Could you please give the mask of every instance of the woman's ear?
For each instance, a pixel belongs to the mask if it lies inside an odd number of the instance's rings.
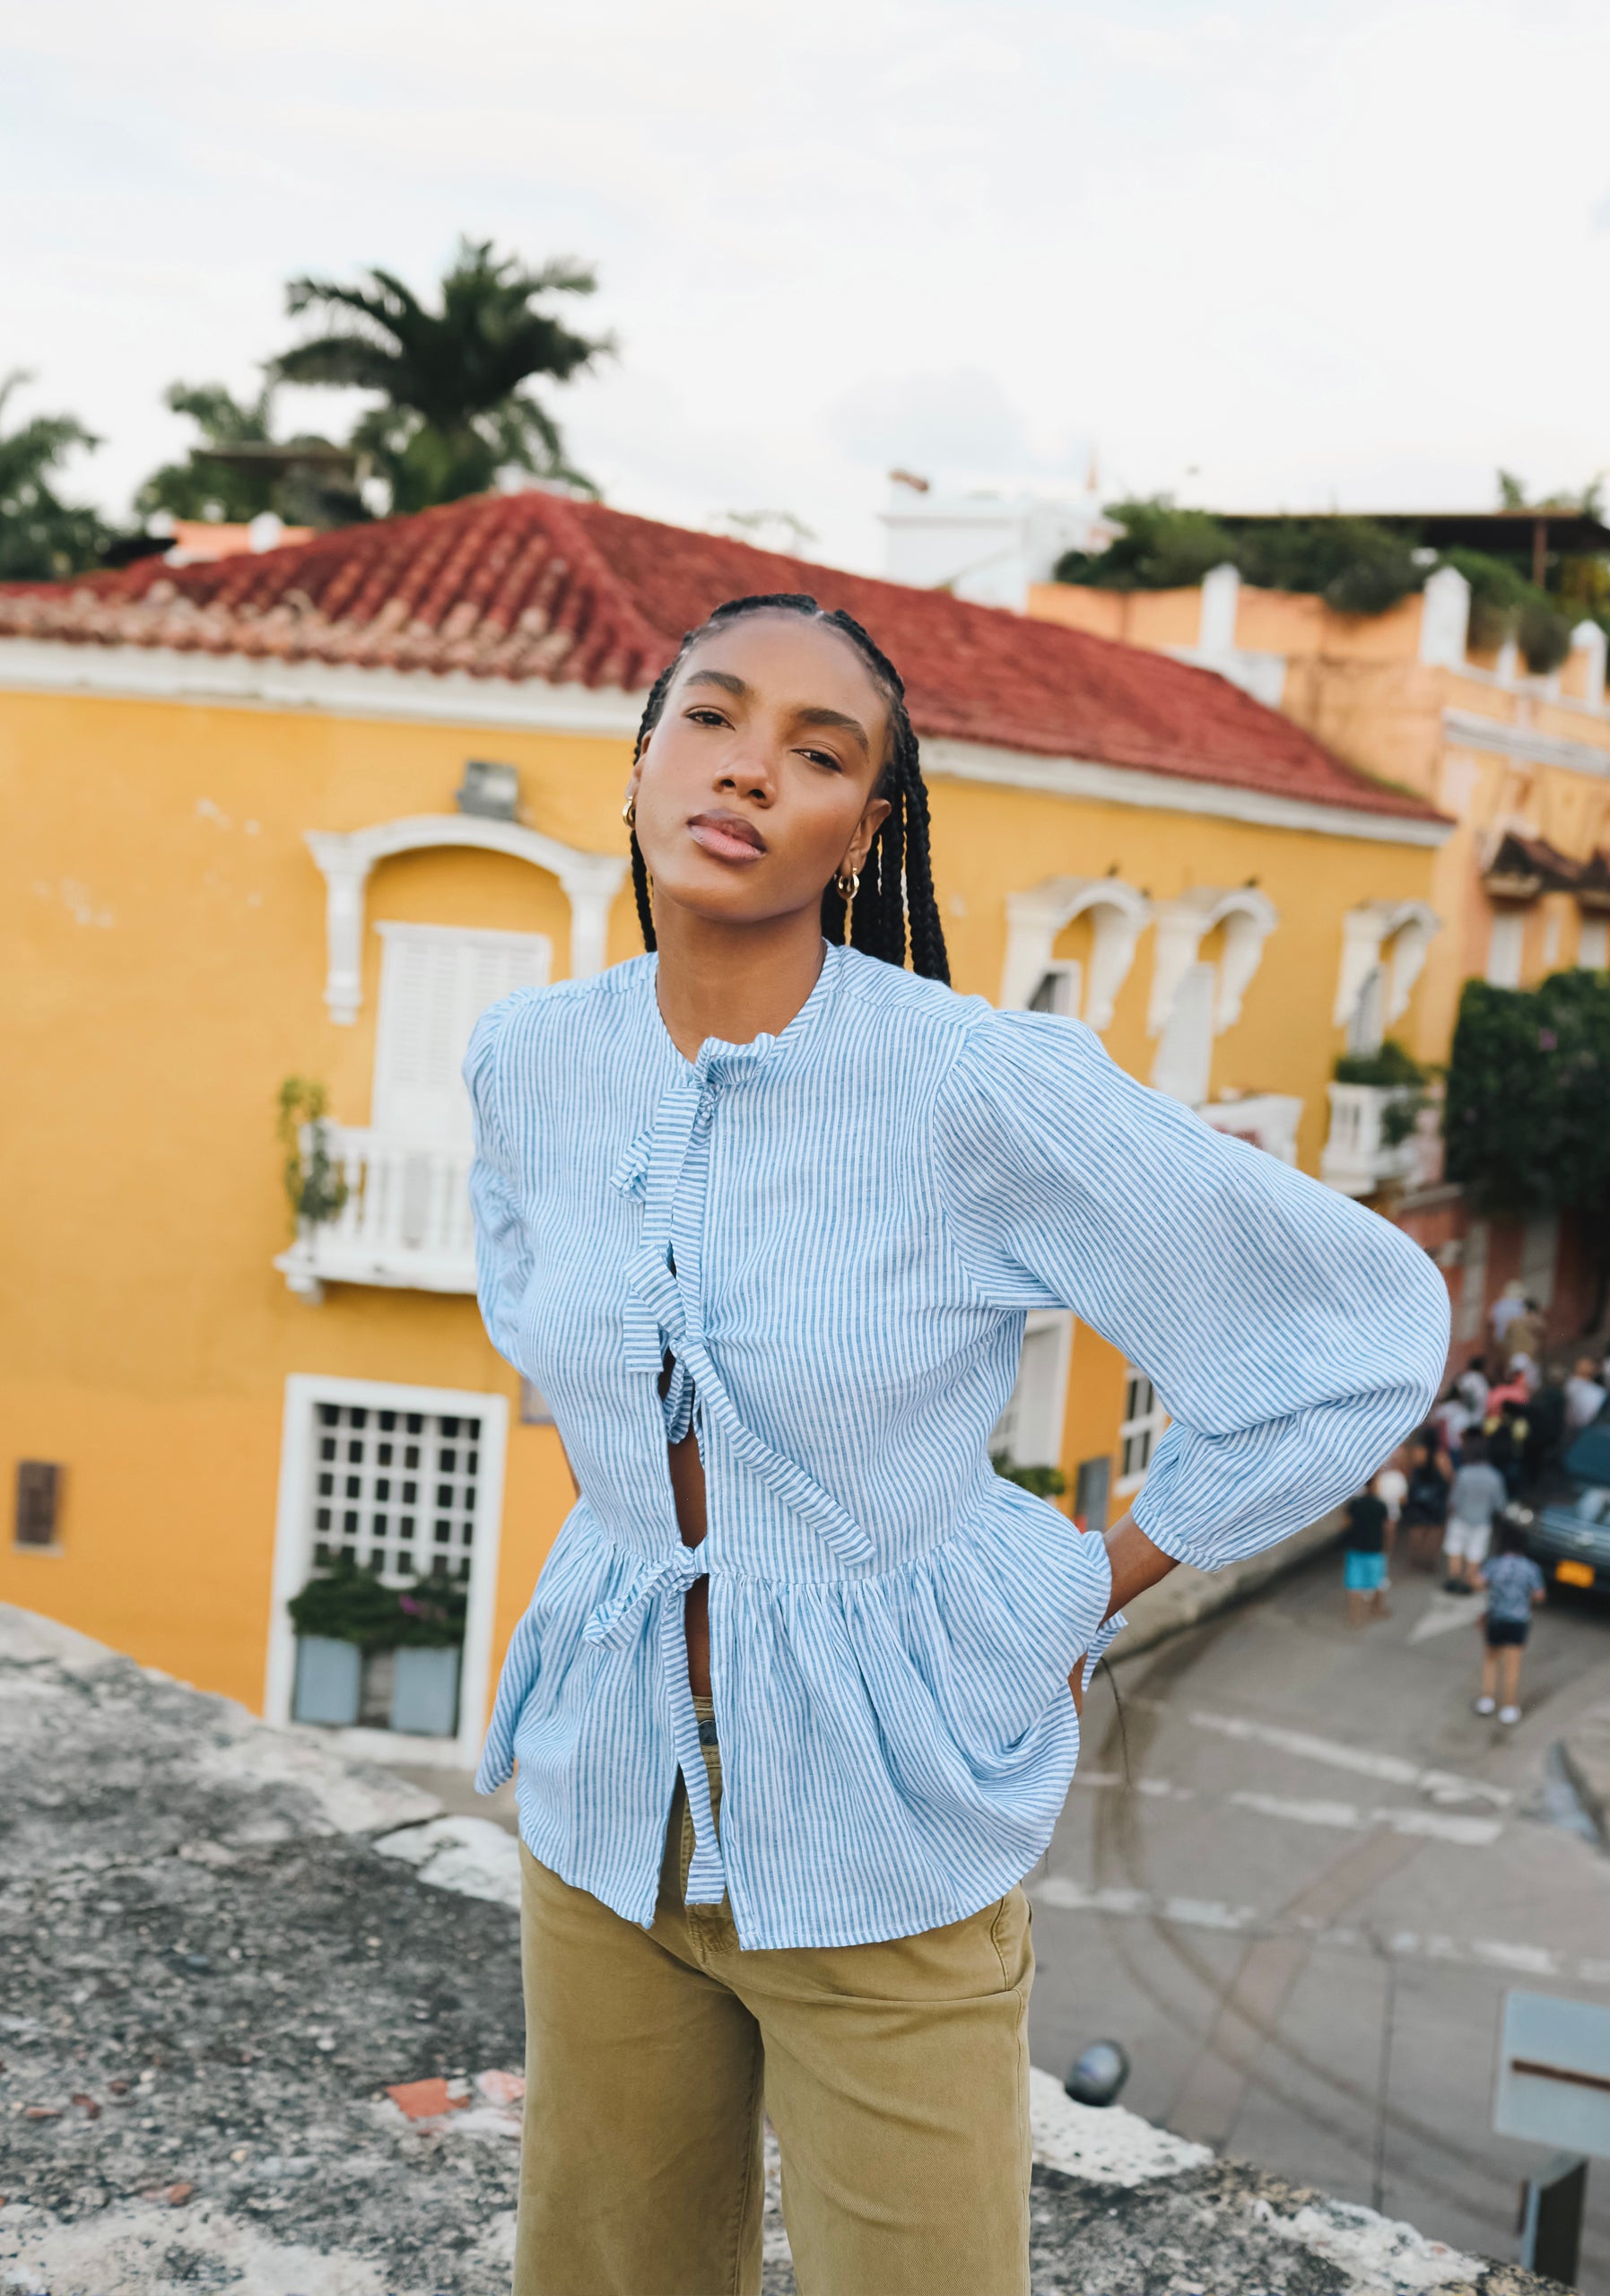
[[[872,842],[892,810],[889,801],[880,796],[868,801],[848,848],[840,869],[857,874],[864,868]]]

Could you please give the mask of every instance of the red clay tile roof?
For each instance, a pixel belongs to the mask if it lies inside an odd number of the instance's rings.
[[[170,649],[643,690],[668,659],[682,634],[724,598],[747,593],[804,589],[862,620],[902,672],[918,731],[1040,755],[1070,757],[1392,816],[1438,819],[1421,799],[1350,768],[1303,731],[1215,674],[1067,628],[853,574],[537,491],[457,502],[417,516],[327,533],[286,548],[175,570],[154,559],[63,584],[0,587],[0,637]]]

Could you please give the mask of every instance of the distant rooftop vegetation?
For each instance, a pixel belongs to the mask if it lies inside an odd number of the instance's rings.
[[[1382,614],[1414,592],[1440,566],[1454,566],[1472,587],[1470,643],[1475,652],[1494,650],[1512,638],[1533,673],[1547,673],[1566,659],[1572,628],[1586,618],[1610,632],[1610,528],[1604,525],[1600,481],[1575,493],[1527,501],[1523,483],[1500,471],[1498,508],[1489,514],[1247,516],[1183,508],[1164,493],[1109,503],[1104,511],[1123,531],[1104,552],[1068,552],[1055,569],[1057,581],[1119,592],[1195,587],[1214,567],[1231,563],[1252,587],[1320,596],[1337,613]]]

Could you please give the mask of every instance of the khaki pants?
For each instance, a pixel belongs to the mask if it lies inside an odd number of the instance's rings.
[[[727,1906],[687,1908],[683,1898],[693,1836],[678,1780],[655,1921],[646,1932],[543,1867],[523,1847],[522,1943],[528,2058],[514,2296],[755,2296],[761,2283],[762,2102],[778,2135],[783,2162],[783,2205],[801,2296],[1027,2296],[1030,2152],[1026,2014],[1033,1965],[1027,1903],[1021,1889],[970,1918],[905,1940],[845,1947],[744,1951]],[[713,1799],[719,1800],[719,1759],[706,1748]]]

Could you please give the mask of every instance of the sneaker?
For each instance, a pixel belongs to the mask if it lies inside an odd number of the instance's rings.
[[[1458,1594],[1465,1591],[1465,1586],[1462,1580],[1449,1577],[1444,1579],[1442,1592],[1449,1594]]]
[[[1494,1698],[1484,1695],[1477,1698],[1474,1703],[1474,1710],[1478,1716],[1491,1717],[1496,1712],[1496,1701]]]
[[[1512,1726],[1517,1725],[1521,1718],[1521,1710],[1518,1706],[1507,1705],[1499,1709],[1498,1718],[1502,1725]]]

